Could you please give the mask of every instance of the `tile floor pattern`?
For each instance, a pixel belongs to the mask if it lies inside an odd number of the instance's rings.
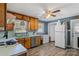
[[[46,44],[33,48],[28,50],[27,55],[28,56],[79,56],[79,50],[73,49],[64,49],[56,47],[55,48],[54,42],[51,42]]]

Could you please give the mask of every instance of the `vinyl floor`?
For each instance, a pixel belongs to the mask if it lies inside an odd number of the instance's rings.
[[[28,56],[79,56],[79,50],[75,49],[64,49],[57,47],[56,48],[54,42],[49,42],[51,43],[47,43],[42,45],[28,50],[27,55]]]

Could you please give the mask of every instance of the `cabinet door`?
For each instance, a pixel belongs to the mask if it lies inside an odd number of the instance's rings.
[[[6,15],[6,30],[13,30],[14,26],[14,22],[15,16],[12,14],[7,12]]]
[[[23,20],[27,21],[28,23],[29,21],[29,17],[27,16],[23,16]]]
[[[37,47],[38,46],[41,44],[41,37],[40,36],[36,36],[36,37],[35,41]]]
[[[31,48],[31,38],[25,38],[25,47],[27,48]]]
[[[34,18],[31,18],[30,21],[30,30],[35,30],[35,22]]]
[[[31,28],[30,24],[30,20],[27,24],[29,24],[27,26],[27,30],[30,31],[31,31],[30,26]]]
[[[29,17],[28,25],[27,26],[27,30],[30,31],[31,31],[31,20],[30,19],[32,18]]]
[[[35,26],[34,23],[35,23],[34,19],[30,17],[29,20],[28,25],[28,29],[29,31],[33,31]]]
[[[5,17],[6,14],[6,4],[4,3],[0,3],[0,27],[1,27],[5,28],[4,27],[5,21],[4,23],[5,20],[6,15]],[[0,28],[0,29],[1,29],[2,28]]]
[[[14,24],[6,24],[6,30],[13,30],[14,26]]]
[[[24,38],[19,38],[15,40],[18,40],[18,43],[22,44],[24,47]]]
[[[35,30],[39,29],[38,28],[38,19],[35,19],[35,25],[34,23],[35,27]]]
[[[27,24],[27,28],[26,26],[27,30],[30,30],[30,23],[29,19],[31,19],[27,16],[23,16],[23,20],[25,20]]]
[[[38,19],[37,19],[30,17],[29,20],[28,25],[28,29],[29,31],[33,31],[38,29]]]
[[[13,14],[15,15],[17,19],[21,19],[21,21],[23,16],[19,14]]]

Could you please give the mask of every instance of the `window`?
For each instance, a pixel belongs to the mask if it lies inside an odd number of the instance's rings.
[[[41,23],[41,21],[38,25],[38,31],[36,32],[40,33],[44,33],[44,23]]]

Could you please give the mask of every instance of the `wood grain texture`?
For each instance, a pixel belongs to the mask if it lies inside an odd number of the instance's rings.
[[[28,50],[27,55],[28,56],[79,56],[79,50],[73,49],[64,49],[56,47],[55,48],[54,42],[50,42],[52,43],[48,43],[34,48]]]
[[[25,47],[27,48],[31,48],[31,38],[25,38]]]
[[[5,15],[6,13],[5,8],[5,6],[6,8],[5,3],[0,3],[0,26],[3,27],[5,22],[4,23],[5,19]]]

